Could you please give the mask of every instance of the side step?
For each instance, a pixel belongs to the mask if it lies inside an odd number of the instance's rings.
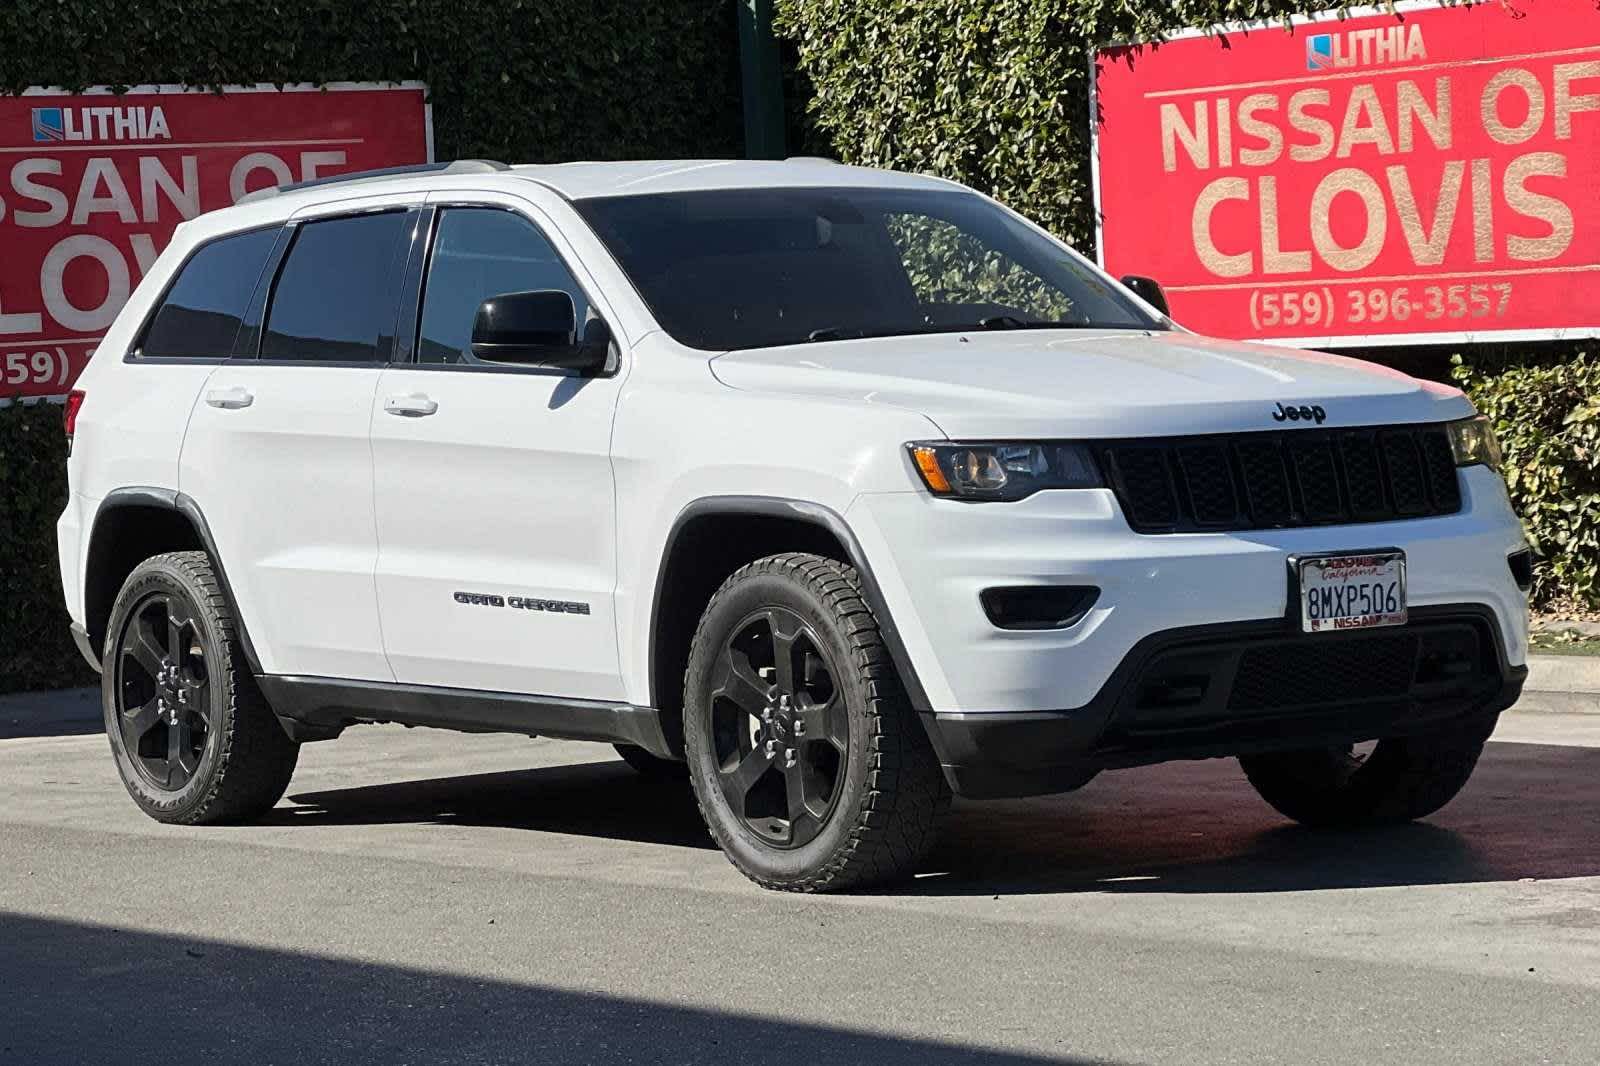
[[[316,677],[259,674],[257,683],[291,738],[304,741],[335,738],[348,724],[387,722],[471,732],[500,732],[635,745],[663,758],[676,758],[662,731],[658,710],[613,702]]]

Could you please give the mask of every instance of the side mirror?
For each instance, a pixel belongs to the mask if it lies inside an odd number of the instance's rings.
[[[1168,302],[1160,285],[1156,280],[1145,276],[1129,275],[1121,278],[1121,283],[1145,301],[1165,315],[1170,315]]]
[[[594,319],[587,323],[580,339],[575,307],[569,293],[557,289],[501,294],[483,302],[477,311],[472,337],[472,353],[479,360],[574,370],[588,375],[607,370],[612,333],[602,320]]]

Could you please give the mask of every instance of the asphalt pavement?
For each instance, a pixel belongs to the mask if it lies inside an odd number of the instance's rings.
[[[919,878],[890,892],[801,898],[757,890],[712,848],[684,786],[644,782],[602,746],[373,726],[306,748],[284,803],[257,825],[197,829],[161,826],[138,813],[117,781],[91,695],[0,702],[0,1063],[916,1063],[1595,1064],[1600,1054],[1600,715],[1508,714],[1467,791],[1428,823],[1380,831],[1317,834],[1289,826],[1258,800],[1229,760],[1103,774],[1079,793],[1039,800],[956,804],[941,845]]]

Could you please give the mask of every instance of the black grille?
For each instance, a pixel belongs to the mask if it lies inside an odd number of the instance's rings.
[[[1118,483],[1127,486],[1128,495],[1124,505],[1137,525],[1161,526],[1174,524],[1179,520],[1175,496],[1171,482],[1167,449],[1159,447],[1126,446],[1115,449],[1109,456]]]
[[[1242,654],[1228,705],[1231,710],[1249,711],[1405,697],[1411,689],[1417,656],[1418,637],[1410,632],[1341,644],[1319,645],[1312,641],[1283,646],[1251,649]]]
[[[1110,765],[1135,765],[1158,753],[1182,750],[1230,755],[1258,743],[1280,748],[1315,745],[1314,737],[1337,733],[1348,742],[1395,734],[1397,726],[1483,711],[1503,683],[1492,616],[1475,608],[1468,614],[1424,606],[1406,626],[1307,635],[1274,623],[1197,627],[1147,655],[1122,683],[1114,711],[1095,745]]]
[[[1142,533],[1270,528],[1369,522],[1454,513],[1461,508],[1459,481],[1446,430],[1442,425],[1339,430],[1307,430],[1104,443],[1097,446],[1113,488],[1133,528]]]

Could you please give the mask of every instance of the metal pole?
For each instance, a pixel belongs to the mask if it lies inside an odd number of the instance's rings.
[[[757,159],[782,159],[785,155],[785,121],[782,83],[778,49],[772,26],[773,0],[739,0],[739,32],[741,59],[745,152],[746,157]]]

